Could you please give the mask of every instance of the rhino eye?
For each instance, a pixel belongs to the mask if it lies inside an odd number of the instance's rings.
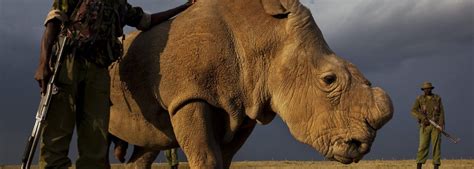
[[[336,80],[337,79],[336,75],[332,74],[328,75],[327,75],[323,77],[324,82],[328,85],[333,84]]]
[[[283,13],[279,14],[273,15],[271,16],[277,19],[283,19],[288,18],[289,13]]]

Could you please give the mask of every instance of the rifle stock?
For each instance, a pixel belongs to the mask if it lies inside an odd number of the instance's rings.
[[[45,93],[42,94],[39,106],[36,114],[35,123],[31,134],[28,139],[28,141],[23,154],[22,161],[21,169],[29,169],[31,165],[39,139],[39,134],[41,133],[43,126],[49,108],[50,100],[51,102],[51,97],[55,89],[54,85],[57,73],[61,63],[61,59],[63,55],[65,45],[69,38],[65,37],[63,38],[60,44],[60,49],[57,56],[53,70],[53,73],[48,82],[47,87]]]

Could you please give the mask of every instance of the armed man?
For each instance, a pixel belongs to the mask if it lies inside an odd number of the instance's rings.
[[[51,54],[54,54],[53,47],[62,39],[67,39],[64,49],[61,66],[58,70],[57,79],[54,85],[54,90],[40,142],[40,157],[39,164],[40,168],[68,168],[71,164],[71,160],[67,157],[71,139],[75,126],[77,127],[79,157],[76,162],[76,169],[103,169],[110,168],[108,161],[108,128],[110,103],[109,96],[110,91],[109,87],[110,81],[108,66],[122,56],[122,45],[120,39],[123,39],[123,30],[124,25],[135,27],[140,30],[146,30],[176,15],[191,6],[196,0],[190,0],[185,4],[170,10],[153,14],[146,14],[140,7],[133,7],[125,0],[54,0],[52,8],[45,21],[46,28],[43,35],[41,43],[40,62],[35,75],[43,94],[51,73],[52,61]]]
[[[177,148],[173,148],[171,149],[165,150],[165,155],[169,165],[171,169],[178,169],[179,162],[178,159],[178,150]]]
[[[432,83],[428,82],[423,82],[421,89],[425,94],[418,96],[412,108],[411,114],[418,120],[420,126],[419,129],[419,145],[416,162],[417,162],[417,169],[421,169],[423,164],[425,163],[428,157],[430,145],[430,141],[433,147],[433,161],[434,169],[438,169],[441,163],[441,134],[440,136],[441,131],[437,129],[434,125],[430,125],[430,120],[431,120],[440,126],[443,130],[445,125],[445,120],[444,111],[440,96],[436,94],[432,93],[433,87]]]

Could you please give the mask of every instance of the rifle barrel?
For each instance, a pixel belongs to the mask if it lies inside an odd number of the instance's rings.
[[[51,99],[52,92],[56,76],[58,72],[65,45],[68,39],[67,37],[64,37],[61,44],[60,50],[57,57],[52,76],[49,80],[47,85],[46,92],[42,95],[41,99],[35,118],[35,124],[33,128],[32,132],[28,139],[27,145],[22,158],[22,162],[21,169],[29,169],[31,165],[39,139],[41,131],[43,127],[43,123],[46,118],[49,106]]]
[[[444,131],[442,127],[432,120],[430,119],[428,119],[431,125],[432,125],[437,129],[444,135],[452,142],[455,144],[457,144],[460,140],[460,138],[458,138],[449,134],[445,131]]]

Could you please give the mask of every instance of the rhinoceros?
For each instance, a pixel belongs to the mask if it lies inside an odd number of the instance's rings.
[[[149,166],[159,151],[180,146],[186,155],[191,168],[229,168],[233,156],[244,143],[257,124],[269,124],[277,114],[286,124],[295,139],[314,148],[327,158],[347,164],[358,161],[369,152],[377,131],[392,118],[393,108],[389,95],[380,88],[371,86],[371,84],[354,65],[338,56],[330,49],[309,10],[297,0],[200,0],[190,8],[175,18],[144,32],[132,32],[124,42],[124,55],[121,61],[113,65],[110,70],[111,80],[111,99],[112,103],[109,130],[111,134],[137,147],[130,161],[138,166]]]

